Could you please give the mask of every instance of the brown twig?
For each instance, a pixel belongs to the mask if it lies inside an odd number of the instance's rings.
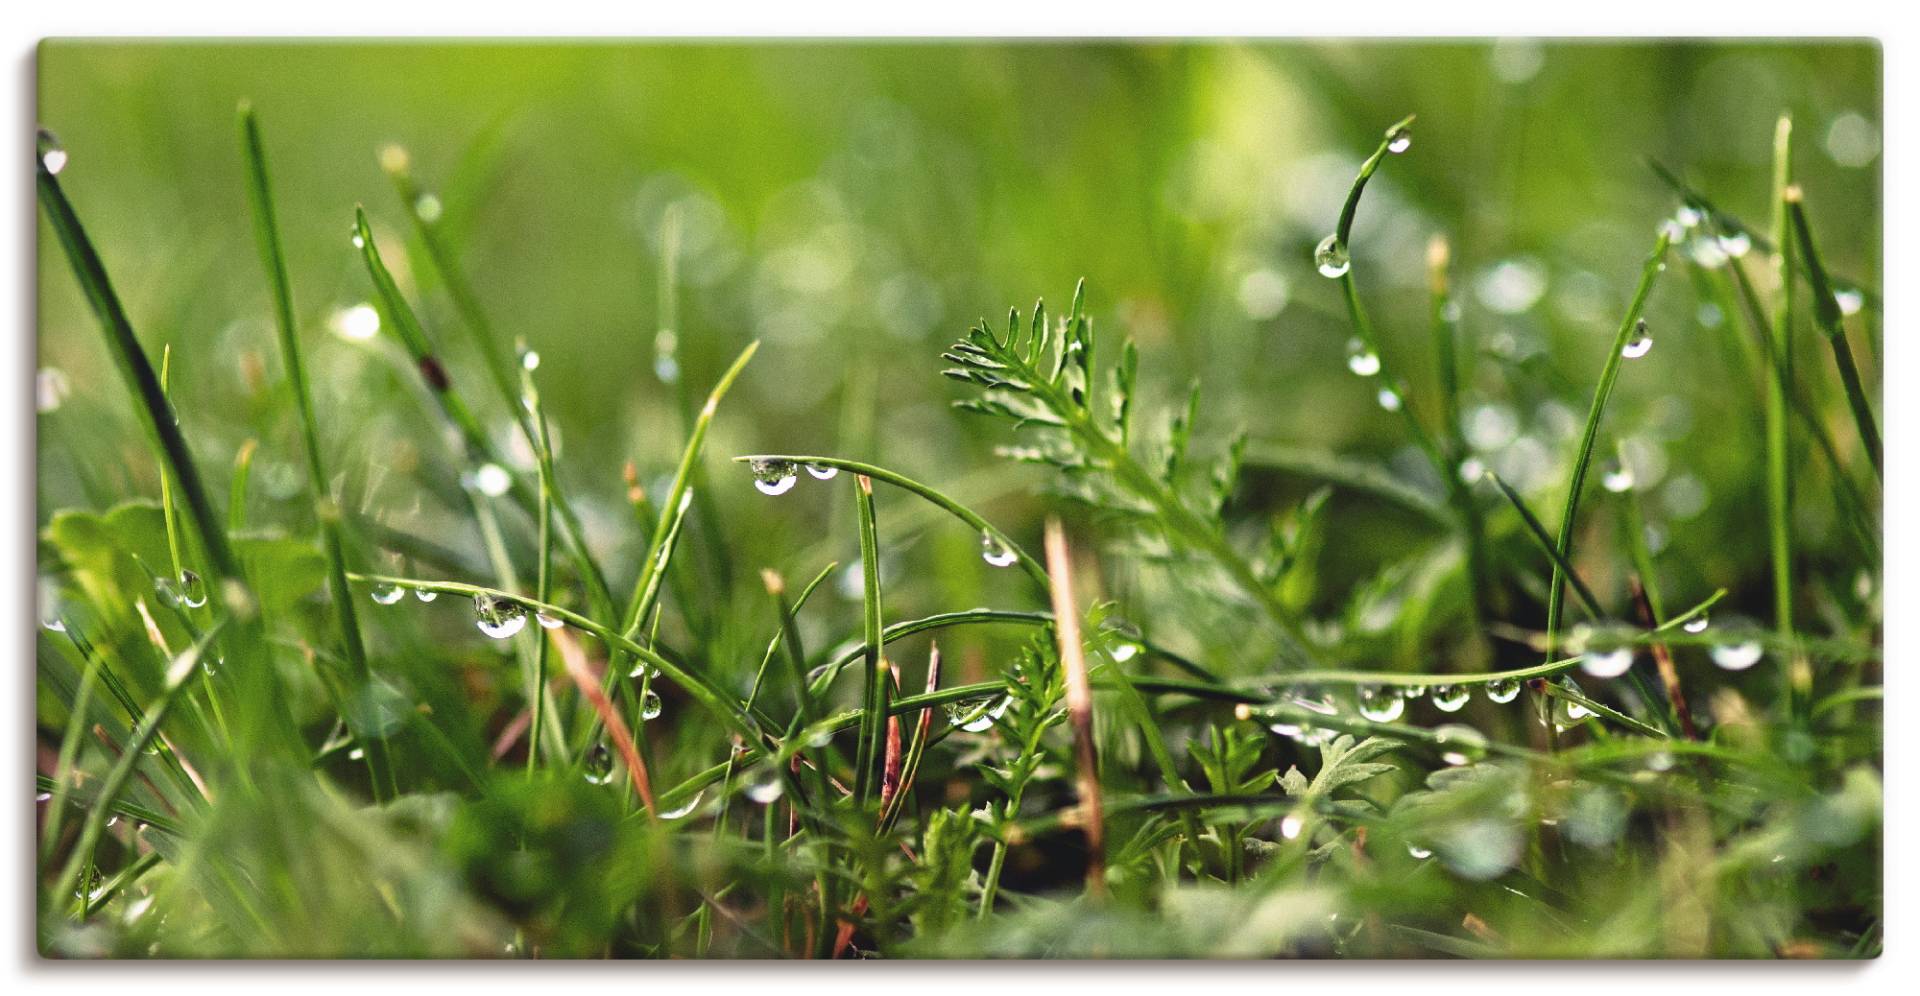
[[[1665,643],[1656,641],[1650,644],[1650,650],[1674,712],[1685,736],[1691,740],[1699,740],[1699,735],[1690,712],[1672,656]],[[1643,625],[1651,630],[1659,626],[1641,579],[1636,575],[1628,578],[1633,603]]]

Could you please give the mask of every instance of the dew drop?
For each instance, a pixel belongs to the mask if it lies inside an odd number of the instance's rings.
[[[1009,567],[1017,561],[1017,555],[1011,547],[1001,542],[991,534],[982,532],[982,559],[989,565],[995,567]]]
[[[511,476],[506,469],[497,464],[489,462],[482,464],[471,473],[468,483],[472,489],[487,497],[501,497],[509,491],[512,481]]]
[[[49,413],[59,409],[71,392],[71,383],[67,374],[58,367],[44,367],[37,370],[35,381],[36,389],[36,411],[41,414]]]
[[[1002,697],[997,703],[979,703],[970,707],[960,706],[950,707],[948,713],[950,724],[963,732],[972,733],[981,733],[991,729],[997,719],[1001,717],[1010,705],[1011,698]]]
[[[1743,671],[1750,668],[1760,660],[1763,655],[1762,645],[1757,641],[1749,641],[1715,646],[1710,649],[1710,655],[1716,665],[1725,670],[1734,671]]]
[[[698,792],[687,802],[671,810],[662,811],[660,815],[662,819],[681,819],[691,814],[703,800],[705,789]]]
[[[356,224],[351,233],[351,244],[355,249],[365,249],[365,241]]]
[[[198,573],[190,569],[182,569],[179,575],[179,595],[182,603],[191,608],[198,608],[206,605],[208,596],[204,581]]]
[[[328,322],[335,334],[349,341],[366,341],[377,335],[381,327],[381,319],[377,308],[367,303],[360,303],[336,311]]]
[[[1398,719],[1404,713],[1406,702],[1397,689],[1375,686],[1363,686],[1358,693],[1358,710],[1363,717],[1374,722],[1387,723]]]
[[[1729,258],[1740,258],[1746,256],[1752,248],[1752,241],[1750,235],[1743,231],[1736,231],[1723,234],[1719,237],[1720,248]]]
[[[744,793],[750,801],[760,805],[768,805],[779,799],[784,794],[784,786],[776,776],[767,781],[749,786]]]
[[[443,213],[443,205],[438,197],[430,193],[423,193],[414,201],[414,209],[417,217],[423,222],[431,224],[439,220]]]
[[[174,582],[167,578],[156,578],[154,584],[156,595],[160,603],[170,608],[178,607],[180,603],[178,590]]]
[[[1610,461],[1604,466],[1601,480],[1604,488],[1611,493],[1624,493],[1632,489],[1635,483],[1635,476],[1631,466],[1624,463]]]
[[[68,154],[55,135],[44,128],[39,128],[37,138],[37,148],[40,165],[51,175],[57,175],[62,171],[68,160]]]
[[[525,627],[526,613],[523,607],[517,603],[483,594],[474,599],[477,626],[483,634],[496,639],[507,639],[517,634]]]
[[[1402,406],[1402,399],[1397,390],[1391,387],[1383,387],[1378,392],[1376,398],[1377,402],[1382,409],[1389,412],[1398,412]]]
[[[1405,152],[1410,148],[1412,139],[1410,127],[1400,126],[1389,131],[1386,136],[1386,146],[1388,151],[1393,154],[1400,154]]]
[[[1691,228],[1697,226],[1703,219],[1704,215],[1701,210],[1690,204],[1682,204],[1676,212],[1674,219],[1676,223],[1685,228]]]
[[[613,753],[605,742],[594,744],[584,761],[583,776],[588,783],[596,785],[605,785],[613,780],[615,767]]]
[[[1710,625],[1709,616],[1705,613],[1701,614],[1683,623],[1682,628],[1687,634],[1698,634],[1704,632]]]
[[[1347,344],[1347,367],[1356,376],[1369,377],[1376,375],[1381,370],[1381,360],[1378,354],[1368,348],[1362,340],[1356,337],[1349,340]]]
[[[1407,854],[1416,860],[1425,860],[1431,857],[1433,852],[1430,849],[1411,843],[1407,845]]]
[[[1652,339],[1647,330],[1647,322],[1643,319],[1639,319],[1631,336],[1621,349],[1622,358],[1633,359],[1645,356],[1652,346]]]
[[[530,349],[521,351],[520,360],[523,369],[530,372],[538,369],[542,360],[541,356],[537,351]]]
[[[438,596],[438,592],[422,589],[414,589],[413,594],[421,603],[426,603],[434,601]]]
[[[550,630],[562,629],[565,625],[565,621],[557,617],[551,616],[544,613],[535,613],[535,618],[538,624],[543,628]]]
[[[1483,461],[1475,457],[1468,457],[1459,464],[1458,472],[1461,483],[1469,485],[1477,484],[1484,476],[1487,469]]]
[[[1140,645],[1132,642],[1122,642],[1115,645],[1110,652],[1111,659],[1118,663],[1124,663],[1134,658],[1141,650]]]
[[[663,703],[660,694],[649,689],[642,697],[640,708],[640,718],[644,721],[649,721],[657,718],[663,713]]]
[[[1485,693],[1489,701],[1498,704],[1505,704],[1514,701],[1519,695],[1522,685],[1517,679],[1496,679],[1485,683]]]
[[[809,475],[818,480],[832,480],[839,472],[839,468],[833,466],[815,463],[808,463],[804,466]]]
[[[1834,289],[1833,294],[1834,299],[1840,311],[1843,316],[1851,316],[1860,312],[1864,306],[1864,293],[1857,288],[1843,287]]]
[[[370,596],[375,603],[383,605],[394,605],[404,597],[405,592],[403,588],[397,585],[389,584],[377,584],[370,590]]]
[[[1304,820],[1297,814],[1289,814],[1282,819],[1280,830],[1283,837],[1288,840],[1299,838],[1304,826]]]
[[[1316,248],[1314,255],[1315,265],[1322,276],[1329,278],[1338,278],[1346,274],[1350,268],[1351,262],[1347,248],[1337,234],[1327,236]]]
[[[1581,656],[1581,667],[1585,673],[1598,678],[1614,678],[1626,673],[1632,666],[1634,655],[1631,647],[1622,647],[1610,650],[1589,650]]]
[[[1457,712],[1467,704],[1471,696],[1471,691],[1467,686],[1459,684],[1434,685],[1431,692],[1433,706],[1445,712]]]
[[[792,463],[788,461],[755,459],[750,462],[756,488],[768,496],[776,496],[786,493],[797,483],[797,477]]]

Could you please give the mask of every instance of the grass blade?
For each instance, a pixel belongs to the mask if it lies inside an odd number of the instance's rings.
[[[1093,726],[1093,695],[1081,637],[1079,611],[1073,596],[1070,555],[1062,526],[1057,518],[1048,517],[1045,528],[1045,547],[1055,621],[1054,629],[1065,677],[1066,704],[1073,735],[1081,824],[1088,846],[1087,886],[1090,894],[1098,899],[1105,896],[1104,820]]]
[[[1815,319],[1831,347],[1856,425],[1876,476],[1883,477],[1880,435],[1842,324],[1842,313],[1817,252],[1804,208],[1802,192],[1796,184],[1786,187],[1785,195],[1803,266],[1812,288]]]
[[[1596,597],[1558,548],[1554,539],[1523,499],[1496,473],[1488,470],[1485,475],[1493,483],[1521,517],[1527,532],[1547,556],[1555,572],[1571,582],[1590,618],[1599,619],[1605,615]]]
[[[1644,264],[1638,285],[1614,338],[1593,397],[1573,464],[1560,530],[1554,548],[1557,554],[1549,590],[1547,630],[1549,657],[1556,648],[1562,609],[1563,583],[1567,574],[1560,565],[1570,562],[1572,538],[1575,527],[1579,502],[1591,460],[1605,406],[1616,382],[1623,359],[1623,350],[1643,323],[1641,316],[1656,277],[1663,267],[1670,236],[1663,229]]]
[[[863,620],[866,645],[864,653],[864,707],[856,756],[856,801],[864,808],[873,792],[887,709],[887,699],[891,684],[881,649],[883,640],[881,614],[877,534],[871,477],[856,476],[856,502],[858,511],[863,580]]]

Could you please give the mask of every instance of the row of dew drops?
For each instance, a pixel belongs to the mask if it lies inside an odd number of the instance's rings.
[[[799,466],[803,466],[810,476],[821,481],[831,480],[839,474],[839,468],[829,465],[811,462],[800,465],[788,460],[756,458],[750,461],[749,465],[754,477],[755,487],[764,494],[771,496],[783,495],[792,489],[798,481]],[[982,560],[992,567],[1007,567],[1016,563],[1020,556],[1011,546],[990,532],[984,530],[981,535]]]

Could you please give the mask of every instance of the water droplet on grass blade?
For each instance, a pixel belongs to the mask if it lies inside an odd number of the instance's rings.
[[[1393,154],[1402,154],[1410,148],[1412,139],[1410,127],[1400,126],[1389,131],[1386,136],[1386,146],[1388,151]]]
[[[1698,634],[1704,632],[1710,625],[1709,616],[1704,612],[1682,624],[1682,629],[1689,634]]]
[[[1833,294],[1834,299],[1840,311],[1843,316],[1852,316],[1861,311],[1864,306],[1864,294],[1860,289],[1849,287],[1834,288]]]
[[[1017,555],[1011,547],[1001,542],[990,533],[982,533],[982,559],[989,565],[995,567],[1006,567],[1016,563]]]
[[[1648,332],[1647,324],[1644,319],[1638,319],[1634,330],[1626,342],[1622,345],[1621,354],[1624,358],[1633,359],[1645,356],[1652,346],[1652,339]]]
[[[422,589],[414,589],[413,594],[420,602],[425,603],[434,601],[438,596],[438,592]]]
[[[1363,341],[1356,337],[1349,340],[1347,344],[1347,366],[1353,374],[1363,377],[1372,377],[1381,370],[1381,360],[1378,354],[1368,348]]]
[[[1635,477],[1631,466],[1623,463],[1611,461],[1603,466],[1602,485],[1610,493],[1624,493],[1632,489],[1635,483]]]
[[[1317,245],[1314,255],[1315,265],[1322,276],[1329,278],[1338,278],[1346,274],[1350,268],[1351,261],[1347,248],[1337,235],[1329,235]]]
[[[1425,860],[1431,857],[1433,852],[1429,849],[1420,846],[1416,844],[1407,844],[1407,854],[1416,860]]]
[[[1358,710],[1363,717],[1374,722],[1387,723],[1398,719],[1405,711],[1405,700],[1397,689],[1374,686],[1363,686],[1358,692]]]
[[[179,593],[182,603],[191,608],[198,608],[205,605],[208,597],[205,585],[200,575],[191,569],[181,569],[179,577]]]
[[[614,755],[606,743],[602,742],[594,745],[584,760],[583,776],[588,783],[596,785],[604,785],[610,783],[615,775]]]
[[[1719,238],[1720,248],[1729,258],[1743,258],[1751,250],[1752,242],[1750,235],[1743,231],[1735,231],[1722,234]]]
[[[1581,667],[1584,672],[1597,678],[1610,678],[1617,677],[1627,672],[1631,667],[1634,655],[1631,647],[1621,647],[1609,650],[1589,650],[1581,656]]]
[[[775,777],[767,781],[749,786],[744,793],[749,800],[760,805],[768,805],[779,799],[784,794],[784,785]]]
[[[1725,670],[1734,671],[1743,671],[1750,668],[1760,660],[1764,653],[1762,645],[1758,641],[1750,640],[1740,642],[1720,645],[1710,648],[1710,656],[1716,665]]]
[[[1435,685],[1431,691],[1433,706],[1445,712],[1457,712],[1467,704],[1471,696],[1470,688],[1460,684]]]
[[[520,357],[520,362],[524,370],[531,372],[538,369],[541,363],[541,356],[536,350],[528,349],[521,352]]]
[[[519,633],[526,625],[526,610],[517,603],[484,594],[475,597],[474,604],[477,626],[483,634],[496,639],[507,639]]]
[[[673,809],[662,811],[660,815],[662,819],[681,819],[691,814],[699,805],[703,799],[705,790],[703,789],[698,792],[687,802]]]
[[[391,584],[377,584],[370,590],[370,596],[375,603],[383,605],[392,605],[398,602],[404,597],[405,591],[400,586]]]
[[[58,175],[68,162],[68,154],[55,135],[44,128],[39,128],[37,136],[37,152],[40,165],[49,175]]]
[[[797,475],[791,462],[783,460],[768,460],[756,459],[749,462],[756,488],[768,496],[778,496],[792,489],[797,482]]]
[[[443,213],[443,205],[438,197],[430,193],[424,193],[417,197],[414,203],[414,209],[417,217],[423,222],[431,224],[439,220]]]
[[[472,472],[467,482],[472,489],[487,497],[501,497],[511,489],[512,477],[506,469],[492,462],[482,464]]]
[[[1397,390],[1391,387],[1383,387],[1378,392],[1376,398],[1377,402],[1382,409],[1389,412],[1398,412],[1402,406],[1402,399]]]
[[[642,697],[640,708],[640,718],[644,721],[652,720],[659,717],[663,711],[663,703],[659,694],[649,689]]]
[[[1490,702],[1497,704],[1505,704],[1514,701],[1518,696],[1522,687],[1520,682],[1516,679],[1496,679],[1485,683],[1485,693]]]
[[[535,618],[538,624],[544,629],[554,630],[562,628],[566,625],[564,620],[544,613],[535,613]]]
[[[816,463],[808,463],[804,466],[809,475],[818,480],[831,480],[840,472],[838,467]]]

